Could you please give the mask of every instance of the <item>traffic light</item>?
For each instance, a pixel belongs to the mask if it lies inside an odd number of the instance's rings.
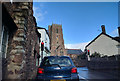
[[[90,51],[88,49],[88,55],[90,55]]]
[[[41,42],[41,51],[44,51],[44,42]]]

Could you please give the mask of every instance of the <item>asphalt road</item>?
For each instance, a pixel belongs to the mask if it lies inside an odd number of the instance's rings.
[[[116,70],[91,70],[86,67],[80,67],[82,68],[78,68],[78,70],[80,81],[120,81],[120,71]]]

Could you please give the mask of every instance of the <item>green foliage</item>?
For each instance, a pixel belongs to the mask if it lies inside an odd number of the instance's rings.
[[[101,57],[101,54],[96,52],[95,52],[91,55],[89,56],[91,57]]]
[[[78,56],[78,59],[86,59],[86,54],[82,54]]]

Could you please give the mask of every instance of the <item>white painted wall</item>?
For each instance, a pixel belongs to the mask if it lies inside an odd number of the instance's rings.
[[[50,49],[50,42],[49,37],[45,30],[46,29],[38,29],[38,32],[41,33],[41,43],[43,41],[44,42],[44,46],[48,48],[49,51]]]
[[[117,48],[118,42],[114,40],[113,40],[107,36],[103,34],[99,37],[86,48],[90,50],[90,54],[95,53],[93,52],[97,52],[104,55],[110,56],[118,54],[118,46]]]
[[[120,54],[120,42],[118,45],[118,54]]]
[[[48,35],[45,29],[38,29],[38,31],[41,35],[41,39],[40,39],[42,43],[43,40],[44,44],[44,47],[48,47],[47,48],[49,51],[50,49],[50,40]],[[43,54],[43,58],[46,56],[50,56],[50,53],[48,53],[44,50],[46,49],[44,48]],[[41,55],[41,51],[40,52],[40,56]],[[41,59],[40,57],[40,61],[41,63]],[[41,44],[40,42],[40,46],[41,47]],[[41,48],[40,48],[40,50],[41,50]]]

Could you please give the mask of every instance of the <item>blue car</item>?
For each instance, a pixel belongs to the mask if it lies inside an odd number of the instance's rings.
[[[38,68],[38,72],[36,80],[39,81],[79,81],[78,72],[77,74],[77,69],[74,65],[71,59],[69,58],[71,57],[65,56],[47,56],[49,57],[44,57],[44,58],[41,63],[40,67]]]

